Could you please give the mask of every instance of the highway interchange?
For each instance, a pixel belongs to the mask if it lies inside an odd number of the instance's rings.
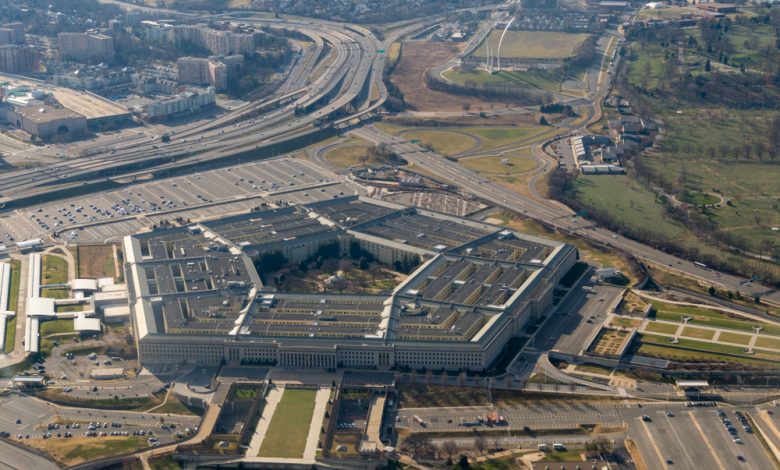
[[[382,78],[385,56],[379,52],[403,35],[426,26],[420,22],[397,29],[381,41],[365,28],[320,20],[251,17],[234,21],[275,29],[292,29],[310,38],[311,44],[300,52],[278,94],[237,108],[209,122],[177,130],[166,144],[155,138],[103,144],[82,156],[0,175],[0,201],[8,202],[87,182],[138,175],[191,162],[204,163],[316,132],[321,124],[333,121],[346,124],[376,111],[388,97]],[[528,424],[541,428],[563,424],[599,423],[614,426],[628,424],[626,435],[636,442],[651,468],[772,468],[756,436],[741,434],[744,444],[735,444],[723,429],[714,410],[686,410],[678,404],[658,404],[642,410],[630,403],[616,402],[583,408],[573,404],[550,408],[519,405],[502,409],[512,428]],[[736,290],[780,303],[779,293],[741,278],[711,271],[591,224],[567,208],[537,196],[525,196],[489,182],[476,173],[429,150],[365,124],[349,132],[370,142],[387,144],[404,159],[458,188],[462,193],[542,221],[562,231],[605,245],[615,247],[642,259]],[[214,202],[234,204],[233,211],[251,207],[253,192],[272,199],[278,191],[269,181],[286,176],[256,163],[209,172],[208,184],[199,182],[201,173],[182,174],[174,180],[154,181],[99,195],[106,208],[135,197],[131,205],[142,206],[149,214],[114,222],[76,236],[77,241],[109,241],[158,219],[146,217],[155,213],[190,211],[193,218],[207,215]],[[291,203],[308,201],[310,197],[332,197],[355,188],[328,172],[317,173],[309,164],[281,159],[267,165],[284,171],[304,171]],[[462,417],[486,413],[486,406],[463,409],[400,410],[401,425],[415,426],[411,416],[418,414],[426,419],[433,430],[448,431],[458,428]],[[42,420],[48,411],[24,397],[0,398],[0,425],[12,432],[18,426],[8,420],[9,415],[29,416],[25,421]],[[601,60],[588,73],[588,120],[560,127],[561,135],[578,131],[595,118],[594,102],[604,97],[609,87],[609,78],[601,74]],[[39,468],[52,468],[49,462],[0,441],[1,455],[19,455],[19,460]],[[45,235],[34,222],[16,223],[20,210],[8,214],[18,242],[22,237]],[[135,414],[100,411],[108,419],[125,420],[136,427],[143,424]],[[53,202],[40,208],[42,213],[53,217],[66,202]],[[232,201],[219,190],[244,193],[248,200]],[[158,196],[177,207],[147,207]],[[194,191],[176,186],[197,185],[200,197],[188,201]],[[71,420],[86,418],[75,410],[66,413]],[[543,140],[532,144],[537,155],[542,153]],[[102,215],[87,203],[89,216]],[[545,440],[515,439],[525,444]],[[574,437],[564,442],[581,443],[582,438]],[[640,418],[644,413],[652,418],[647,423]],[[666,409],[674,409],[674,416],[667,416]],[[600,43],[603,52],[607,47],[604,38]],[[0,469],[16,467],[0,463]],[[753,417],[756,409],[744,410]],[[61,235],[67,239],[70,228]],[[543,350],[549,345],[536,344]]]
[[[205,125],[198,124],[170,136],[170,144],[154,140],[144,143],[118,144],[63,161],[5,173],[0,178],[0,201],[12,205],[14,201],[96,181],[145,174],[152,171],[214,161],[226,156],[259,149],[284,140],[316,132],[318,127],[329,121],[345,125],[374,112],[388,97],[382,78],[385,55],[379,52],[403,35],[423,28],[434,19],[397,28],[381,41],[365,28],[327,21],[292,18],[248,17],[232,21],[275,29],[291,29],[308,37],[312,43],[295,63],[278,95],[240,107]],[[745,278],[721,274],[627,238],[578,217],[569,208],[538,196],[525,196],[489,182],[474,172],[433,152],[369,126],[361,126],[351,132],[371,142],[388,144],[411,163],[421,166],[457,187],[464,193],[544,222],[564,232],[620,249],[637,257],[748,295],[761,295],[764,300],[780,304],[780,293],[761,285],[746,282]],[[602,71],[612,34],[606,34],[598,41],[603,57],[595,61],[586,78],[588,100],[577,100],[586,103],[587,119],[562,126],[560,135],[579,131],[598,116],[594,104],[605,96],[610,86],[611,74]],[[540,154],[544,141],[531,144],[536,154]],[[119,2],[113,2],[128,8],[145,8]],[[329,44],[328,53],[324,54],[324,45]]]

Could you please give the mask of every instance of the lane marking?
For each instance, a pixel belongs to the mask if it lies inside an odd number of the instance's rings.
[[[648,426],[646,422],[640,418],[637,418],[644,429],[645,433],[649,440],[651,445],[655,452],[659,462],[660,462],[663,469],[668,470],[668,467],[665,460],[662,456],[661,452],[654,437],[650,431]]]
[[[710,453],[714,458],[718,466],[721,470],[725,470],[723,463],[720,458],[720,457],[716,452],[713,446],[704,432],[694,413],[687,413],[697,430],[708,449]]]
[[[688,452],[687,447],[683,442],[676,430],[674,425],[668,416],[664,415],[665,418],[670,428],[676,439],[683,451],[686,458],[691,466],[690,468],[695,468],[694,460],[691,457]]]

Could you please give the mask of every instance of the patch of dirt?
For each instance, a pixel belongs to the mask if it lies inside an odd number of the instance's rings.
[[[417,111],[463,111],[464,105],[468,105],[471,112],[488,111],[492,105],[496,107],[506,107],[508,103],[503,98],[490,102],[472,97],[451,94],[430,90],[425,84],[424,78],[426,71],[435,65],[443,63],[459,51],[455,44],[436,42],[410,42],[403,44],[400,63],[392,75],[392,81],[401,91],[404,95],[406,102]]]
[[[83,278],[95,279],[102,277],[109,277],[113,278],[115,274],[115,268],[113,252],[113,245],[79,245],[76,249],[76,254],[78,262],[78,277]]]

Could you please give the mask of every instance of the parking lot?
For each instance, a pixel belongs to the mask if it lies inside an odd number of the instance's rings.
[[[144,413],[116,410],[104,410],[57,406],[20,393],[0,398],[0,431],[6,432],[16,439],[20,433],[26,440],[28,435],[32,438],[39,438],[48,432],[53,434],[71,431],[74,436],[84,436],[84,432],[97,431],[97,438],[103,432],[110,436],[112,431],[118,431],[131,433],[143,430],[145,435],[150,431],[162,442],[172,441],[178,432],[184,432],[188,428],[193,431],[201,419],[197,416],[187,416],[158,413]],[[94,423],[91,428],[88,423]],[[59,425],[55,430],[54,424]],[[101,423],[98,429],[97,422]]]
[[[503,428],[514,429],[522,429],[526,426],[536,429],[551,429],[573,427],[585,424],[600,424],[604,426],[620,426],[624,420],[620,412],[626,406],[620,402],[601,404],[589,404],[560,402],[555,404],[541,403],[533,403],[499,407],[480,406],[460,407],[404,409],[399,410],[399,424],[413,429],[422,427],[414,421],[414,416],[418,416],[426,422],[426,428],[431,431],[460,431],[476,427],[486,428],[487,424],[478,424],[480,416],[483,420],[489,412],[495,410],[507,420]]]
[[[98,242],[115,241],[124,235],[147,229],[163,220],[171,220],[177,218],[194,219],[247,210],[263,203],[276,203],[303,204],[351,194],[352,190],[336,180],[335,176],[302,159],[288,157],[261,161],[228,168],[195,173],[167,179],[151,181],[116,190],[21,210],[0,217],[0,243],[8,244],[32,238],[44,238],[58,231],[60,240],[72,242]]]
[[[755,433],[744,432],[732,410],[725,411],[725,416],[736,425],[738,442],[729,433],[714,408],[692,410],[676,410],[673,416],[667,416],[664,411],[658,410],[646,412],[651,421],[645,421],[638,417],[629,420],[630,429],[629,436],[635,440],[643,457],[649,468],[660,469],[689,468],[717,468],[728,469],[735,468],[756,469],[775,468]]]

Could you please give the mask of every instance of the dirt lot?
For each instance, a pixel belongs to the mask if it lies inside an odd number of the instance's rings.
[[[425,72],[433,65],[442,63],[458,52],[458,48],[455,44],[428,42],[420,42],[418,43],[404,43],[402,49],[401,60],[392,77],[392,81],[402,92],[408,104],[418,111],[463,111],[464,104],[469,104],[472,112],[482,110],[489,110],[491,106],[500,107],[506,106],[506,101],[502,99],[491,102],[487,102],[476,98],[433,91],[425,87],[424,76]]]
[[[78,245],[75,249],[74,255],[78,262],[78,268],[77,275],[81,278],[89,278],[91,279],[103,277],[115,277],[115,265],[112,245]]]

